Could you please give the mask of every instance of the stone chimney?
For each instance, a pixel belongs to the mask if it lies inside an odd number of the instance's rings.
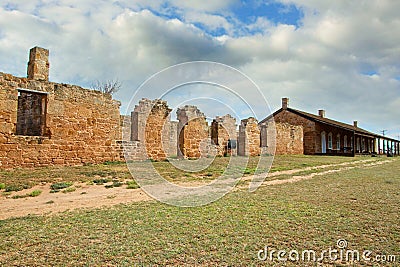
[[[49,79],[49,59],[48,61],[49,54],[49,50],[39,47],[35,47],[30,50],[30,53],[27,72],[28,75],[28,79],[41,80],[48,81]]]
[[[320,117],[325,118],[325,110],[318,110],[318,113]]]
[[[282,98],[282,109],[287,109],[289,106],[289,98]]]
[[[354,127],[358,127],[358,122],[357,121],[353,121],[353,123]]]

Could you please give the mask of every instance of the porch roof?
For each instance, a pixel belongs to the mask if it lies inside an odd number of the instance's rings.
[[[394,139],[384,136],[373,133],[359,127],[334,120],[309,113],[295,109],[287,107],[286,109],[281,108],[261,121],[260,120],[260,124],[261,124],[269,120],[274,116],[275,116],[284,110],[288,111],[307,119],[316,122],[336,127],[353,132],[356,134],[368,137],[385,139],[386,140],[399,142],[399,140]]]

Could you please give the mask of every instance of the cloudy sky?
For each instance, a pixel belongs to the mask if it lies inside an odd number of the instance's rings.
[[[16,0],[12,1],[0,0],[0,71],[25,77],[29,48],[39,46],[50,49],[50,81],[70,83],[88,87],[96,80],[119,79],[124,86],[114,97],[122,102],[121,112],[125,113],[130,98],[141,84],[154,74],[172,65],[192,61],[210,61],[222,63],[236,68],[256,83],[273,110],[280,108],[281,97],[289,97],[291,107],[314,113],[319,109],[325,109],[328,117],[349,123],[357,119],[361,127],[378,133],[385,128],[388,135],[397,138],[400,132],[400,1],[394,0],[323,1],[319,0],[258,0],[250,1],[230,0],[208,1],[182,0],[153,1],[135,0]],[[269,109],[254,105],[261,119],[267,115]],[[257,100],[258,96],[242,88],[238,93]],[[209,116],[215,116],[211,107],[204,111]],[[195,90],[196,86],[192,86],[186,90]]]

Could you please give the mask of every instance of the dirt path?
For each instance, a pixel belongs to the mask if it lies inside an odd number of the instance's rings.
[[[378,161],[374,159],[370,160],[364,160],[353,162],[347,162],[339,164],[320,165],[320,166],[301,168],[303,169],[298,169],[283,171],[276,172],[267,174],[267,178],[280,176],[283,175],[292,175],[292,178],[282,179],[276,179],[263,182],[260,186],[269,186],[289,183],[293,183],[301,181],[310,179],[316,176],[320,176],[352,169],[358,168],[369,167],[383,164],[391,162],[391,160]],[[340,168],[317,172],[306,175],[300,176],[294,176],[293,174],[305,171],[315,170],[329,168],[333,167],[338,167]],[[266,174],[260,174],[251,176],[245,178],[245,181],[250,181],[254,179],[264,179]],[[248,185],[245,184],[237,187],[237,191],[238,190],[248,189]],[[354,165],[352,166],[346,166],[348,165]]]
[[[74,192],[66,193],[59,192],[57,193],[50,193],[49,185],[36,186],[32,188],[18,192],[12,195],[23,195],[37,189],[43,191],[38,197],[31,197],[16,199],[1,197],[0,200],[0,220],[15,217],[20,217],[30,215],[44,215],[82,208],[97,208],[111,206],[118,204],[125,203],[151,200],[151,198],[140,189],[128,189],[121,187],[117,187],[108,189],[100,185],[94,185],[78,184],[79,187]]]
[[[31,192],[34,190],[41,190],[42,192],[39,196],[16,199],[4,196],[0,196],[0,220],[16,217],[20,217],[30,215],[48,215],[61,212],[78,209],[109,207],[118,204],[153,200],[153,199],[140,189],[128,189],[125,187],[116,187],[108,189],[101,185],[74,184],[76,191],[67,193],[57,192],[59,193],[50,193],[49,184],[38,186],[11,194],[14,195],[23,195]],[[357,168],[379,165],[392,161],[390,160],[378,161],[369,159],[355,162],[350,162],[338,164],[323,165],[292,170],[257,175],[256,178],[265,177],[276,177],[282,175],[292,175],[291,178],[282,180],[276,179],[263,182],[261,186],[268,186],[286,183],[292,183],[331,173]],[[336,168],[303,176],[293,176],[295,174],[304,171],[322,169],[327,168]],[[203,184],[198,182],[181,184],[185,186],[198,186]],[[247,189],[249,185],[241,185],[237,190]],[[244,177],[244,181],[249,181],[256,176]]]

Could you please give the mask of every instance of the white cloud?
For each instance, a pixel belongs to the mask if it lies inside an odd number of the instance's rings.
[[[239,68],[256,81],[274,107],[279,107],[281,97],[290,96],[292,106],[312,112],[324,107],[327,111],[327,115],[348,122],[357,119],[375,131],[393,125],[398,125],[400,93],[400,36],[397,31],[400,27],[400,1],[378,0],[350,1],[282,0],[282,2],[295,5],[303,10],[304,16],[299,27],[282,24],[274,24],[262,17],[247,25],[237,19],[229,8],[241,4],[236,0],[216,1],[186,1],[180,0],[160,1],[128,0],[110,1],[66,1],[27,1],[18,0],[11,2],[0,4],[0,71],[25,76],[29,48],[38,45],[50,49],[51,79],[58,82],[75,83],[87,86],[94,80],[118,78],[124,82],[124,89],[115,96],[124,102],[141,83],[152,74],[173,64],[193,60],[208,60],[220,62]],[[215,37],[208,34],[203,29],[211,32],[224,28],[227,35]],[[164,15],[170,11],[179,15],[174,19]],[[204,28],[197,28],[195,23],[201,23]]]

